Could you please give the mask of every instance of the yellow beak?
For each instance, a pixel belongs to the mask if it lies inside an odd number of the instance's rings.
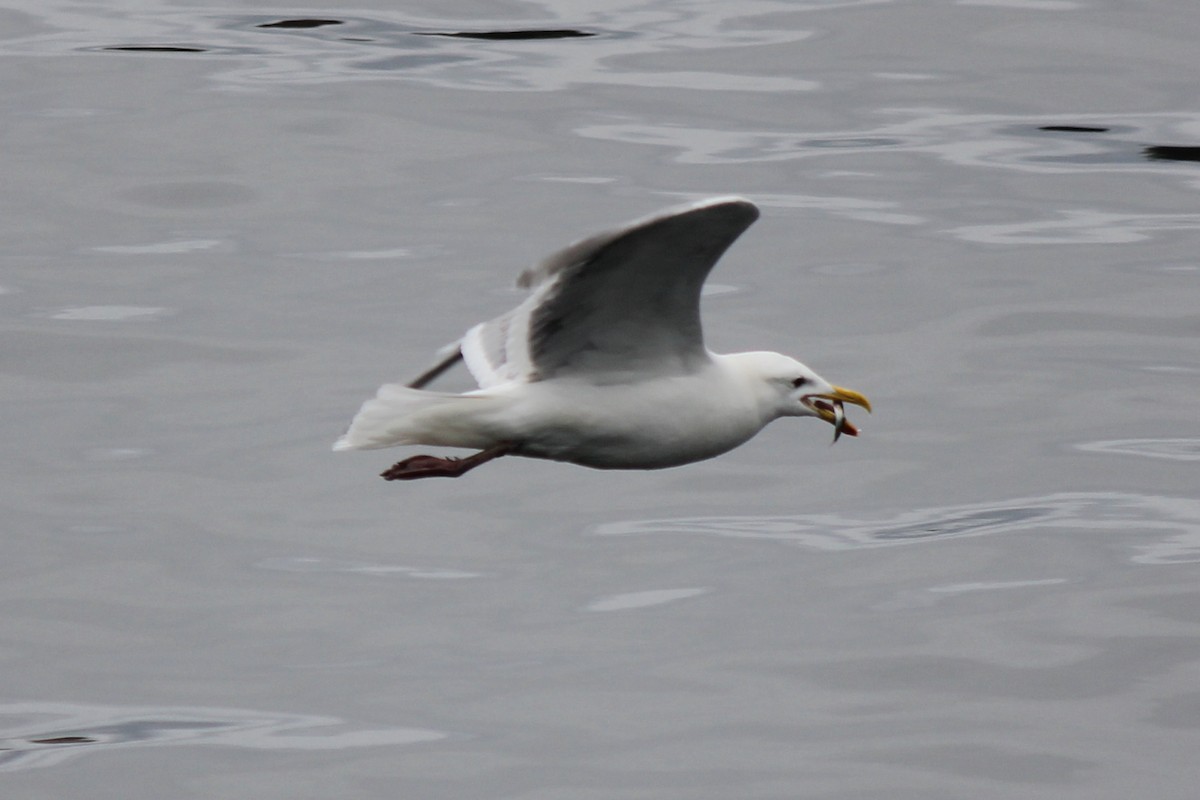
[[[852,390],[837,386],[833,386],[833,393],[825,396],[831,399],[863,407],[869,414],[872,410],[869,400],[863,395]]]
[[[863,394],[838,386],[832,386],[833,390],[830,394],[811,395],[818,400],[808,403],[821,419],[833,425],[835,429],[834,442],[844,433],[851,436],[858,436],[858,429],[846,419],[842,405],[848,403],[859,406],[871,413],[871,406],[869,401]]]

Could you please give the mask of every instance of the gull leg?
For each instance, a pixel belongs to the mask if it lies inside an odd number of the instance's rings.
[[[474,468],[511,452],[514,448],[509,444],[500,444],[464,458],[442,457],[426,455],[417,455],[400,461],[380,474],[386,480],[411,480],[430,477],[457,477]]]

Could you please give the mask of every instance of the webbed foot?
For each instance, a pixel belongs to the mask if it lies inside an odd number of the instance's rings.
[[[511,452],[513,447],[504,443],[465,458],[445,457],[426,455],[416,455],[398,462],[380,474],[386,480],[411,480],[432,477],[457,477],[482,464]]]

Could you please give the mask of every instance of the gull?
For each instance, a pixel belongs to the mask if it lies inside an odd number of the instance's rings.
[[[708,273],[726,250],[759,216],[757,206],[743,198],[728,195],[680,206],[576,242],[519,275],[518,286],[532,291],[522,303],[503,315],[470,328],[461,338],[438,351],[436,363],[405,385],[387,384],[362,406],[334,450],[371,449],[413,444],[478,450],[465,458],[417,455],[401,460],[380,475],[387,480],[455,477],[499,457],[511,455],[567,462],[599,469],[660,469],[712,458],[743,444],[779,417],[815,417],[833,425],[835,439],[860,432],[845,416],[843,403],[872,408],[864,395],[832,384],[795,359],[775,352],[713,353],[705,347],[700,317],[700,294]],[[460,394],[424,390],[425,386],[461,360],[480,388]]]

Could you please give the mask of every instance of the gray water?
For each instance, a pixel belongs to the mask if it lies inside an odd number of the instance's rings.
[[[357,3],[352,10],[154,2],[95,4],[9,0],[0,15],[4,160],[0,161],[0,266],[4,435],[0,642],[0,792],[6,798],[890,798],[1193,798],[1200,778],[1200,168],[1200,18],[1191,1],[741,2]],[[414,374],[438,346],[518,301],[511,282],[520,269],[575,238],[684,200],[728,192],[754,198],[765,214],[718,266],[705,307],[708,344],[716,350],[781,349],[872,399],[876,414],[850,413],[864,435],[830,446],[828,425],[783,420],[723,458],[659,473],[617,473],[505,458],[458,480],[387,484],[376,475],[405,451],[334,454],[328,448],[376,384]],[[478,38],[494,31],[558,31],[542,38]]]

